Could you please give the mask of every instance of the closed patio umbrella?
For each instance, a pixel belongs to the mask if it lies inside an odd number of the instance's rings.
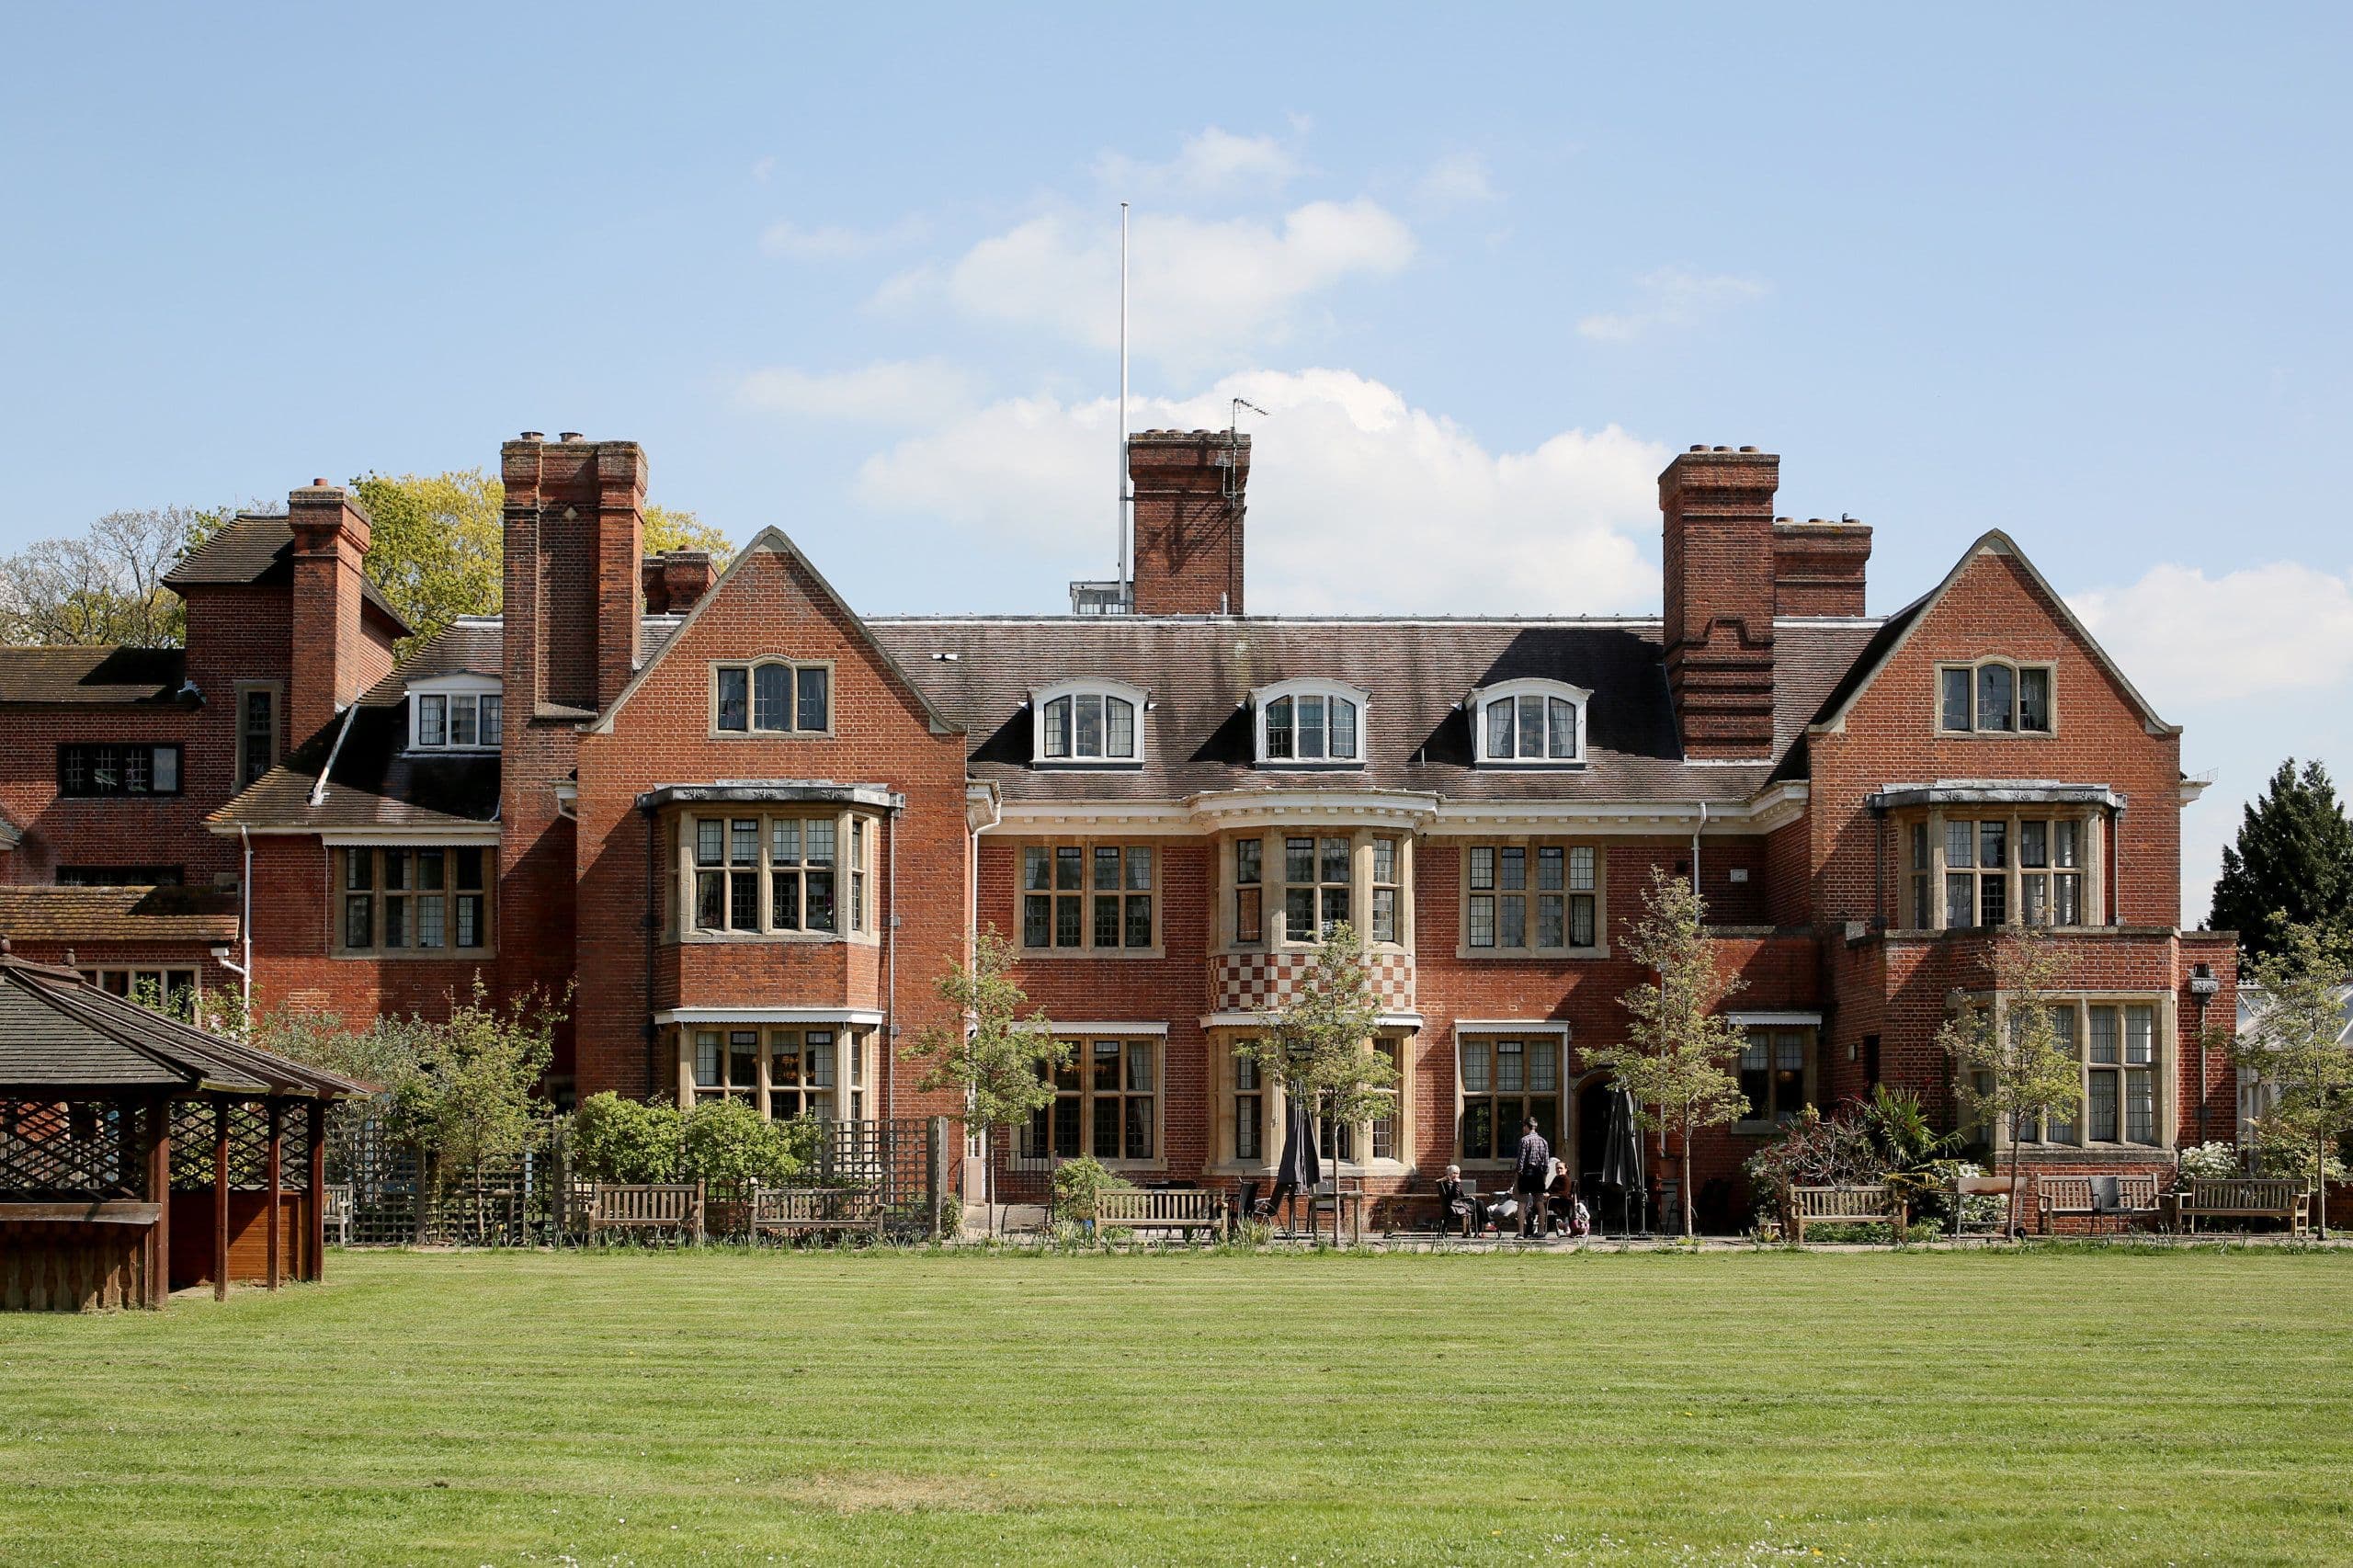
[[[1637,1212],[1643,1214],[1647,1230],[1646,1171],[1636,1109],[1631,1092],[1620,1087],[1611,1094],[1600,1180],[1602,1184],[1621,1189],[1621,1218],[1627,1233],[1633,1234],[1632,1216]]]
[[[1269,1217],[1285,1199],[1302,1190],[1313,1191],[1321,1176],[1319,1154],[1313,1122],[1304,1095],[1294,1093],[1288,1096],[1288,1113],[1284,1144],[1279,1161],[1276,1184],[1268,1199],[1267,1211]]]

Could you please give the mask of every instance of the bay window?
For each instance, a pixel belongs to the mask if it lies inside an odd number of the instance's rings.
[[[693,1026],[680,1030],[685,1087],[688,1103],[733,1098],[753,1106],[766,1119],[861,1120],[867,1116],[867,1030],[836,1027],[746,1025]]]
[[[680,902],[687,913],[685,931],[696,935],[829,936],[872,933],[876,924],[871,863],[877,829],[864,813],[813,814],[747,811],[723,816],[693,814],[679,817]]]
[[[1915,928],[1983,928],[2007,925],[2073,926],[2094,923],[2086,885],[2093,823],[2073,816],[1994,814],[1994,809],[1961,807],[1953,813],[1905,824],[1902,831],[1909,916]]]
[[[1285,888],[1284,937],[1294,943],[1327,940],[1339,925],[1349,921],[1352,882],[1351,841],[1347,835],[1289,835],[1283,839]]]

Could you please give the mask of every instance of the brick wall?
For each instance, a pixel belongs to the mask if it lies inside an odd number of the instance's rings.
[[[1130,437],[1129,460],[1133,496],[1134,607],[1138,614],[1244,614],[1244,537],[1250,438],[1215,431],[1144,431]]]

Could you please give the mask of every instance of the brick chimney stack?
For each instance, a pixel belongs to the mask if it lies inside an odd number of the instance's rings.
[[[645,608],[648,614],[685,614],[695,607],[709,590],[716,577],[713,563],[709,551],[681,550],[643,557],[642,570]]]
[[[1871,550],[1871,528],[1850,520],[1810,519],[1802,523],[1785,517],[1774,521],[1775,609],[1779,616],[1860,617],[1865,614],[1866,567]]]
[[[371,540],[371,522],[366,511],[346,491],[321,479],[289,494],[289,523],[293,536],[290,667],[287,698],[288,734],[298,742],[323,727],[359,695],[367,677],[362,630],[364,560]]]
[[[1129,469],[1134,499],[1133,609],[1136,614],[1240,615],[1244,613],[1244,529],[1251,440],[1224,431],[1150,430],[1133,434],[1129,440]]]
[[[1675,458],[1659,478],[1664,535],[1665,646],[1666,669],[1685,755],[1696,758],[1762,758],[1770,756],[1773,742],[1774,620],[1777,600],[1777,543],[1773,510],[1779,459],[1752,449],[1695,448]]]
[[[599,711],[618,696],[637,667],[644,596],[641,564],[646,464],[642,448],[631,441],[588,441],[571,432],[555,443],[529,432],[502,446],[502,477],[505,488],[505,676],[509,722],[548,708],[581,712]]]

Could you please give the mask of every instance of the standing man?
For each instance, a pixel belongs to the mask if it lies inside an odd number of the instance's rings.
[[[1549,1198],[1547,1192],[1552,1153],[1549,1143],[1538,1129],[1536,1119],[1529,1117],[1523,1120],[1516,1167],[1515,1190],[1521,1201],[1521,1236],[1525,1239],[1541,1237],[1547,1233],[1549,1219]]]

